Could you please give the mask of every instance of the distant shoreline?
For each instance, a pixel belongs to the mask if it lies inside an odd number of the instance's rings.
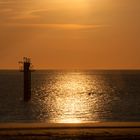
[[[86,123],[72,124],[68,124],[40,123],[1,123],[0,126],[0,139],[7,140],[7,139],[22,140],[27,140],[25,139],[32,140],[42,140],[46,139],[55,140],[55,139],[59,140],[63,139],[76,140],[82,139],[88,140],[86,139],[103,140],[107,140],[126,139],[132,140],[135,139],[140,139],[140,122],[100,122],[98,123]]]

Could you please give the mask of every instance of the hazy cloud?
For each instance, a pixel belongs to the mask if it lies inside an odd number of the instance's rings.
[[[6,28],[10,27],[10,28],[14,27],[18,29],[18,27],[21,28],[27,28],[42,29],[48,29],[63,30],[75,30],[90,29],[94,29],[104,27],[106,26],[98,25],[88,24],[90,25],[86,24],[3,24],[5,25],[1,25],[0,27],[4,27]]]

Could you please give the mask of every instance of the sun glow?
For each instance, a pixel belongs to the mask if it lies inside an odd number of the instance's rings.
[[[102,106],[100,106],[104,101],[104,96],[103,98],[101,93],[104,88],[96,76],[92,75],[93,76],[84,73],[86,72],[79,72],[75,71],[77,72],[54,72],[51,76],[48,74],[45,81],[38,86],[42,88],[40,89],[35,89],[36,93],[35,92],[37,98],[38,103],[37,104],[37,108],[39,108],[40,113],[38,117],[42,120],[51,122],[52,123],[83,123],[91,121],[95,121],[99,120],[99,117],[98,110],[102,110]],[[51,82],[49,84],[48,79],[49,78]],[[100,97],[100,99],[97,93],[99,93]],[[39,95],[41,100],[38,99]]]
[[[59,90],[59,94],[61,94],[61,96],[57,96],[55,100],[55,104],[60,113],[57,117],[58,119],[54,121],[56,122],[61,123],[80,123],[83,121],[81,117],[80,117],[83,111],[84,112],[86,113],[88,110],[89,109],[88,104],[86,101],[86,98],[85,93],[87,89],[90,89],[90,85],[88,84],[87,77],[83,77],[85,76],[83,75],[79,73],[80,74],[75,74],[71,75],[71,74],[62,75],[56,78],[58,79],[56,83],[54,84],[54,88],[60,89]],[[91,115],[89,114],[88,114],[89,116]],[[63,94],[64,93],[66,94]]]
[[[39,5],[37,4],[41,5],[39,6],[45,9],[46,8],[52,10],[59,10],[57,11],[62,10],[60,11],[64,10],[69,11],[70,9],[71,13],[74,9],[74,12],[77,8],[77,13],[80,9],[80,13],[82,11],[86,12],[87,9],[88,11],[90,4],[90,3],[85,0],[55,0],[47,1],[43,0],[45,1],[39,1],[35,4]],[[64,12],[63,14],[65,14]],[[76,12],[75,14],[77,14]]]
[[[57,122],[60,123],[83,123],[78,119],[74,118],[71,118],[67,119],[63,119]]]

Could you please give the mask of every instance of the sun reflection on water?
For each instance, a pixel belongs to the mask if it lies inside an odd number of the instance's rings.
[[[99,84],[99,79],[95,77],[97,76],[91,75],[93,76],[80,72],[66,72],[62,73],[57,73],[52,76],[52,74],[50,77],[46,77],[46,82],[43,82],[42,86],[39,87],[44,90],[40,93],[37,94],[42,98],[38,101],[38,107],[40,107],[40,120],[53,122],[54,123],[79,123],[99,120],[99,111],[102,111],[103,107],[103,102],[102,102],[105,98],[100,93],[103,89],[103,85],[104,83]]]
[[[54,85],[52,85],[52,88],[54,88],[55,101],[53,103],[55,107],[58,112],[56,118],[55,116],[56,120],[54,121],[61,123],[79,123],[83,120],[82,115],[85,115],[83,114],[90,116],[91,114],[89,113],[90,107],[87,101],[88,95],[87,93],[86,95],[87,90],[91,90],[89,89],[91,88],[87,77],[81,73],[73,73],[71,74],[67,73],[69,74],[59,75],[55,78],[57,79]]]
[[[78,119],[74,118],[69,118],[67,119],[59,119],[61,120],[55,122],[59,123],[81,123],[83,122]]]

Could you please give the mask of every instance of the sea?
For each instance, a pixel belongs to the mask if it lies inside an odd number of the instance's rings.
[[[24,86],[23,77],[23,73],[17,70],[0,70],[0,122],[30,122],[59,123],[70,123],[105,122],[135,122],[140,121],[140,70],[37,70],[31,73],[31,91],[32,92],[31,99],[28,103],[23,100]]]

